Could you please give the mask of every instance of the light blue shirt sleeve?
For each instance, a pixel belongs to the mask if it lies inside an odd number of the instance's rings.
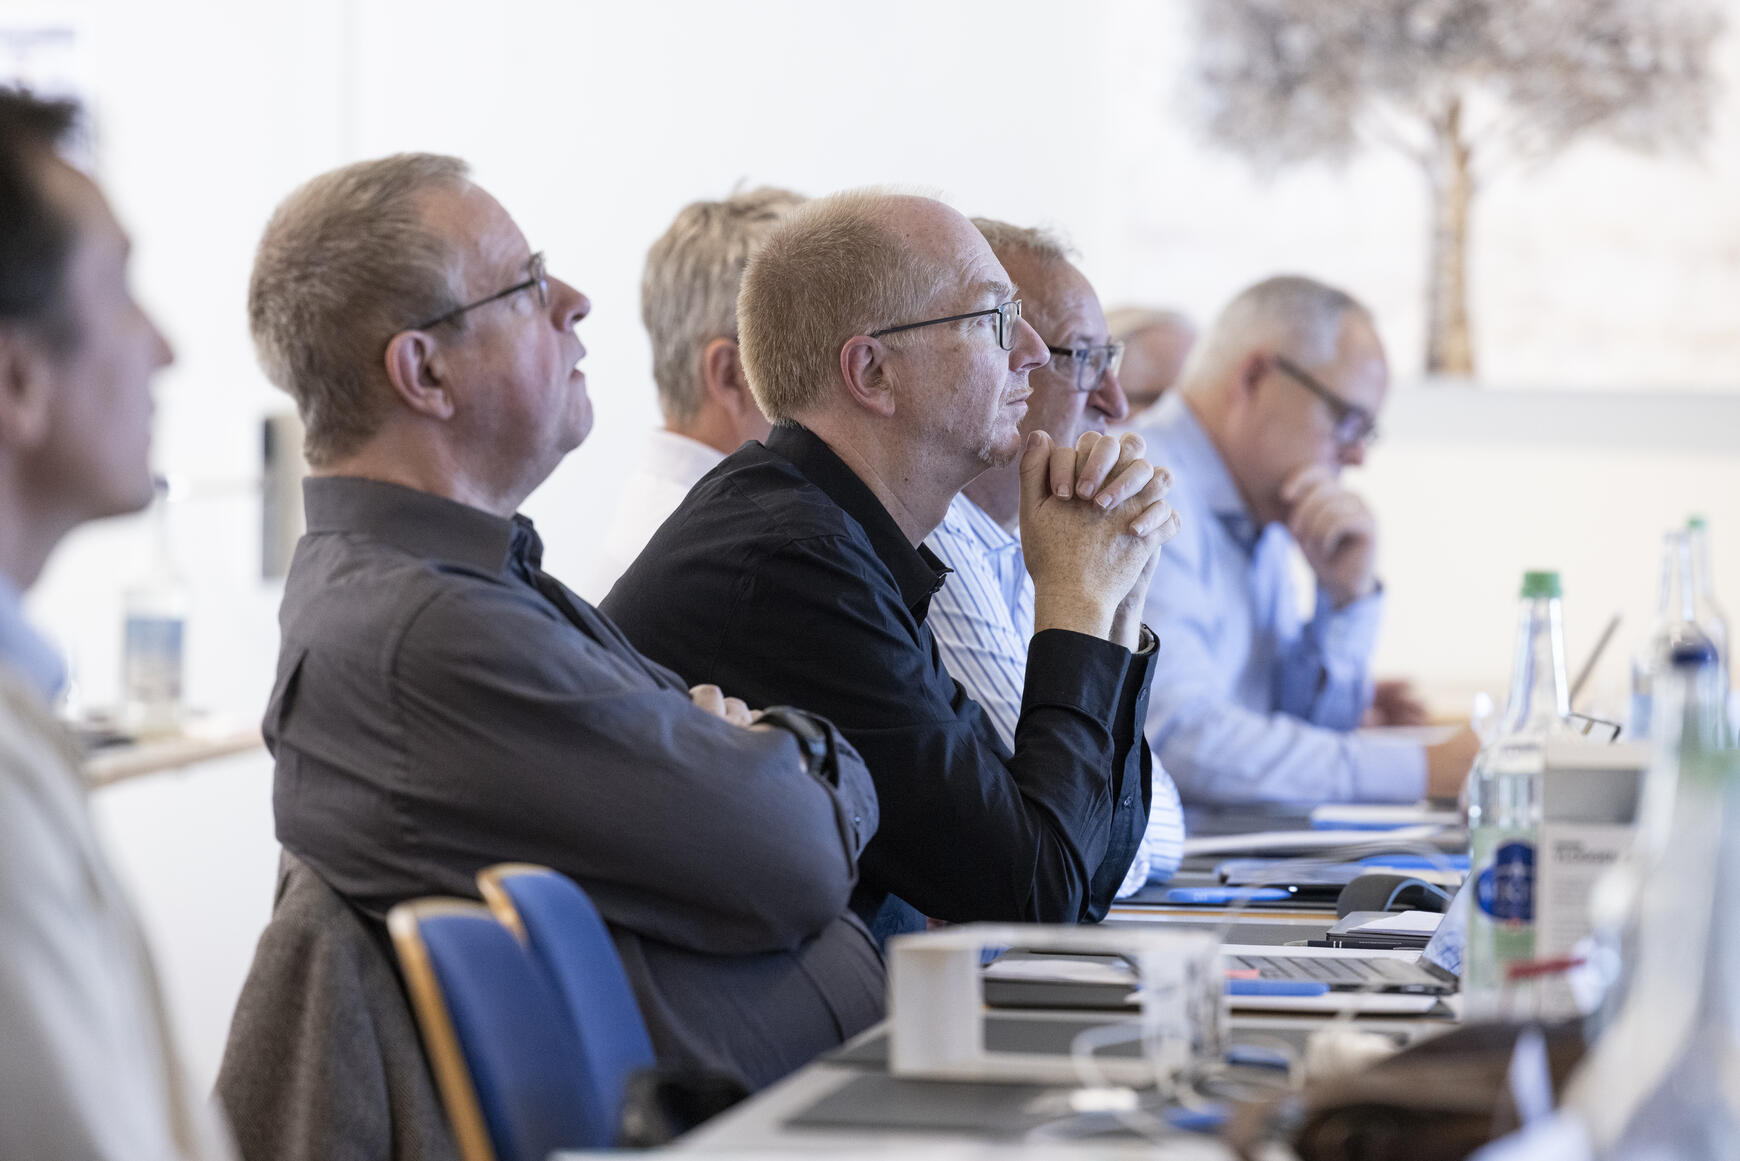
[[[1371,702],[1373,690],[1368,668],[1382,614],[1381,589],[1337,611],[1328,595],[1318,591],[1313,619],[1278,640],[1276,663],[1276,703],[1278,710],[1318,726],[1343,732],[1356,729]],[[1283,599],[1292,602],[1290,584],[1283,584]]]
[[[953,572],[932,600],[927,619],[947,671],[979,705],[1005,745],[1013,751],[1015,728],[1020,714],[1028,648],[1033,632],[1034,591],[1020,552],[1019,543],[962,495],[957,497],[945,521],[925,542]],[[1142,842],[1118,893],[1119,898],[1132,893],[1148,882],[1168,880],[1176,871],[1183,856],[1184,824],[1178,792],[1156,756],[1153,768],[1150,817]]]
[[[1337,612],[1320,600],[1313,620],[1299,627],[1285,565],[1267,536],[1253,562],[1209,513],[1185,513],[1183,533],[1163,550],[1147,605],[1147,620],[1161,639],[1148,719],[1150,742],[1186,798],[1203,803],[1278,801],[1313,803],[1336,801],[1399,802],[1419,800],[1425,789],[1425,758],[1421,746],[1353,734],[1370,696],[1367,661],[1382,608],[1377,594]]]

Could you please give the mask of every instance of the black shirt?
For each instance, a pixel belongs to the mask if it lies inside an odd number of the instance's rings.
[[[308,531],[296,548],[281,609],[282,653],[263,732],[276,760],[274,807],[278,838],[336,889],[377,918],[399,900],[430,894],[475,896],[474,872],[490,863],[521,860],[553,866],[584,886],[612,930],[662,1063],[730,1070],[756,1086],[770,1082],[881,1017],[883,976],[878,953],[847,905],[860,846],[876,828],[877,807],[869,775],[848,744],[838,743],[837,786],[807,774],[789,733],[739,728],[693,706],[682,680],[636,653],[609,621],[541,570],[541,545],[528,520],[507,520],[427,493],[358,478],[316,478],[305,482]]]
[[[822,440],[802,427],[781,426],[763,444],[747,443],[698,483],[601,605],[641,651],[694,681],[714,682],[750,704],[789,703],[822,714],[838,726],[869,764],[881,806],[881,827],[862,855],[854,908],[869,921],[892,893],[925,915],[952,921],[1075,922],[1103,917],[1138,847],[1148,814],[1151,760],[1141,730],[1154,649],[1134,655],[1117,644],[1065,630],[1040,631],[1031,643],[1013,756],[978,706],[946,672],[924,617],[948,571],[926,547],[914,548],[873,493]],[[890,931],[892,915],[882,915],[876,930]]]

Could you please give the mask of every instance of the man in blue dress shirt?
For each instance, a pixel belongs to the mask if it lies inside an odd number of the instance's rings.
[[[1433,747],[1353,733],[1375,701],[1380,720],[1403,723],[1418,712],[1404,686],[1372,683],[1368,671],[1383,599],[1375,567],[1377,530],[1369,507],[1339,481],[1341,468],[1362,463],[1390,384],[1385,356],[1369,311],[1348,294],[1304,277],[1282,276],[1263,281],[1234,298],[1193,353],[1178,389],[1164,397],[1142,429],[1151,457],[1176,475],[1172,500],[1182,519],[1182,532],[1163,554],[1146,604],[1146,618],[1163,640],[1149,708],[1148,738],[1187,801],[1398,802],[1456,795],[1478,745],[1470,730]],[[1288,571],[1296,545],[1317,582],[1314,614],[1301,620]]]
[[[1026,568],[1019,537],[1020,478],[1015,465],[985,470],[956,497],[928,545],[954,573],[933,599],[929,621],[946,668],[978,702],[1006,744],[1013,748],[1034,621],[1034,586]],[[1123,345],[1109,342],[1107,322],[1091,283],[1071,262],[1064,242],[1047,232],[987,219],[973,220],[1022,295],[1024,315],[1047,345],[1051,361],[1029,373],[1030,394],[1021,432],[1046,431],[1058,445],[1073,446],[1084,432],[1101,432],[1130,415],[1117,370]],[[1153,795],[1147,829],[1118,895],[1131,895],[1152,879],[1170,879],[1182,858],[1184,826],[1177,790],[1159,763],[1152,771]]]

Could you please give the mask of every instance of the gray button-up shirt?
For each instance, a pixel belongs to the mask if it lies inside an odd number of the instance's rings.
[[[755,1087],[769,1082],[881,1017],[884,969],[862,926],[845,912],[861,848],[877,828],[877,802],[858,754],[840,737],[837,786],[806,774],[793,737],[779,730],[744,730],[693,706],[682,679],[639,655],[607,619],[540,571],[541,545],[528,520],[507,520],[427,493],[359,479],[326,476],[305,482],[308,532],[296,548],[281,610],[282,654],[263,730],[276,761],[274,804],[278,838],[364,911],[378,917],[400,900],[428,894],[475,895],[474,872],[507,859],[547,864],[575,878],[591,895],[614,934],[662,1063],[726,1069]]]

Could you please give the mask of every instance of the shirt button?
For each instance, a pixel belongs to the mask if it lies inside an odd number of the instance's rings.
[[[1133,801],[1133,796],[1125,796],[1122,800],[1121,805],[1127,808],[1131,806]]]

